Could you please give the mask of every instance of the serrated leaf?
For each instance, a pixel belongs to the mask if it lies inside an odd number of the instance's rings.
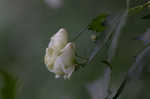
[[[106,27],[105,25],[106,17],[109,15],[107,14],[103,13],[101,14],[92,20],[92,22],[88,25],[88,29],[96,32],[100,32],[104,31]]]

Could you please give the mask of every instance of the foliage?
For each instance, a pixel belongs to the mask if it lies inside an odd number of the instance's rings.
[[[143,15],[142,19],[150,19],[150,14],[148,14],[144,16]]]
[[[106,19],[108,16],[108,14],[104,13],[103,13],[99,15],[91,21],[92,22],[88,25],[88,29],[96,32],[103,32],[106,28],[105,23],[106,25]]]
[[[114,26],[114,28],[112,24],[111,23],[111,27],[112,29],[109,28],[105,25],[103,24],[105,23],[108,16],[109,15],[103,14],[99,15],[99,16],[92,20],[90,24],[88,25],[88,29],[93,31],[94,32],[101,32],[101,35],[103,35],[103,38],[99,38],[96,42],[96,45],[94,49],[89,58],[88,64],[89,63],[90,63],[97,54],[101,54],[97,52],[100,52],[103,47],[104,49],[104,47],[108,41],[109,40],[111,40],[111,43],[108,45],[110,46],[108,50],[108,59],[101,61],[103,63],[111,69],[113,67],[111,63],[112,60],[115,55],[115,53],[117,49],[117,45],[119,38],[121,34],[121,31],[125,24],[127,19],[128,13],[138,13],[140,12],[150,5],[150,2],[146,2],[145,4],[137,6],[132,8],[128,8],[129,6],[129,1],[127,1],[127,9],[118,19],[117,17],[117,21],[113,22]],[[139,78],[142,73],[142,72],[144,68],[145,64],[147,64],[148,60],[150,55],[149,56],[150,50],[150,46],[149,46],[143,50],[136,58],[136,60],[128,71],[121,84],[119,88],[112,94],[108,94],[111,89],[111,86],[108,86],[111,84],[111,80],[107,81],[108,90],[104,93],[103,94],[107,96],[100,96],[92,99],[100,99],[98,98],[105,99],[117,99],[123,91],[128,82],[136,78]],[[149,42],[149,36],[150,34],[149,29],[141,38],[141,40],[143,40],[145,44],[148,44]],[[142,17],[142,19],[148,19],[149,17],[149,15],[145,15],[147,16]],[[104,29],[106,31],[106,26],[108,30],[111,30],[111,32],[105,32],[104,33]],[[104,86],[104,84],[100,83],[99,82],[99,86]],[[111,73],[110,73],[108,78],[112,79],[111,78]],[[113,33],[113,31],[114,31],[116,32]],[[90,93],[93,94],[93,92]],[[92,86],[94,86],[93,84]],[[96,91],[96,88],[95,89]]]
[[[2,99],[16,99],[16,93],[17,83],[17,79],[15,78],[11,75],[4,71],[0,71],[0,76],[4,77],[3,78],[4,86],[1,90],[2,95]]]

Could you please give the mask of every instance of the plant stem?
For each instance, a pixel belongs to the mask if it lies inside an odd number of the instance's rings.
[[[87,61],[88,61],[88,58],[80,56],[77,54],[76,53],[76,57],[78,57]]]
[[[88,24],[87,26],[80,30],[77,34],[77,36],[75,36],[75,37],[71,42],[75,41],[76,40],[80,37],[83,32],[84,34],[84,31],[86,31],[88,27]]]
[[[117,99],[121,94],[124,89],[127,82],[128,81],[127,77],[127,75],[121,84],[118,90],[117,91],[117,92],[112,99]]]
[[[133,12],[139,13],[140,12],[147,7],[149,7],[150,5],[150,1],[147,2],[142,5],[140,5],[130,8],[128,8],[128,10],[129,12],[128,11],[129,14]]]

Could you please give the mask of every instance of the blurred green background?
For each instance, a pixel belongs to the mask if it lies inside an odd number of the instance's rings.
[[[69,33],[70,39],[71,39],[83,28],[90,22],[90,20],[100,13],[105,12],[110,14],[114,14],[125,9],[126,5],[126,0],[0,0],[0,70],[6,72],[17,80],[17,94],[16,99],[92,99],[91,95],[87,88],[88,84],[100,78],[103,74],[104,68],[103,64],[99,64],[101,56],[97,56],[97,58],[89,65],[88,65],[83,69],[76,72],[72,75],[70,80],[55,79],[53,74],[48,71],[44,64],[44,60],[45,50],[49,42],[50,37],[62,27],[67,29]],[[140,42],[132,39],[144,32],[150,27],[150,20],[142,20],[141,16],[149,12],[149,10],[144,10],[143,12],[137,15],[129,16],[126,26],[123,30],[117,51],[117,55],[113,61],[113,89],[118,88],[124,74],[135,60],[134,56],[143,48],[143,44]],[[129,84],[119,99],[150,99],[150,87],[148,84],[150,83],[149,76],[149,72],[144,72],[146,73],[143,79]],[[91,32],[84,33],[76,42],[77,49],[81,56],[88,56],[92,50],[93,44],[90,40]],[[0,75],[0,91],[6,83]],[[137,5],[134,0],[131,0],[131,6]],[[0,93],[0,99],[2,99],[2,93]],[[9,91],[5,93],[9,96]]]

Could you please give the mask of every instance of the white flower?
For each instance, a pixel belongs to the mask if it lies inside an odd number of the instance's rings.
[[[56,58],[59,54],[61,49],[64,48],[67,43],[68,39],[68,34],[65,29],[61,28],[55,35],[51,37],[50,43],[49,44],[47,49],[46,47],[46,51],[45,60],[44,60],[46,65],[50,71],[51,71],[51,70],[53,67],[54,61],[55,63]]]
[[[71,78],[70,77],[72,73],[75,69],[75,46],[74,44],[70,42],[71,43],[67,43],[68,41],[68,34],[65,29],[60,29],[55,35],[51,37],[51,40],[48,46],[48,48],[46,48],[45,63],[49,71],[54,73],[55,74],[57,75],[54,77],[59,78],[60,76],[64,76],[65,79]]]
[[[68,43],[65,47],[65,48],[61,50],[61,52],[60,56],[58,56],[55,62],[54,67],[52,71],[52,72],[56,73],[56,78],[59,78],[60,76],[64,76],[65,79],[71,78],[70,77],[72,73],[75,69],[75,53],[74,48],[75,50],[75,45],[72,43]]]
[[[51,40],[48,46],[48,47],[53,49],[54,50],[59,50],[63,48],[65,48],[63,47],[67,44],[68,38],[68,34],[66,30],[62,28],[55,34],[55,35],[51,37]]]

